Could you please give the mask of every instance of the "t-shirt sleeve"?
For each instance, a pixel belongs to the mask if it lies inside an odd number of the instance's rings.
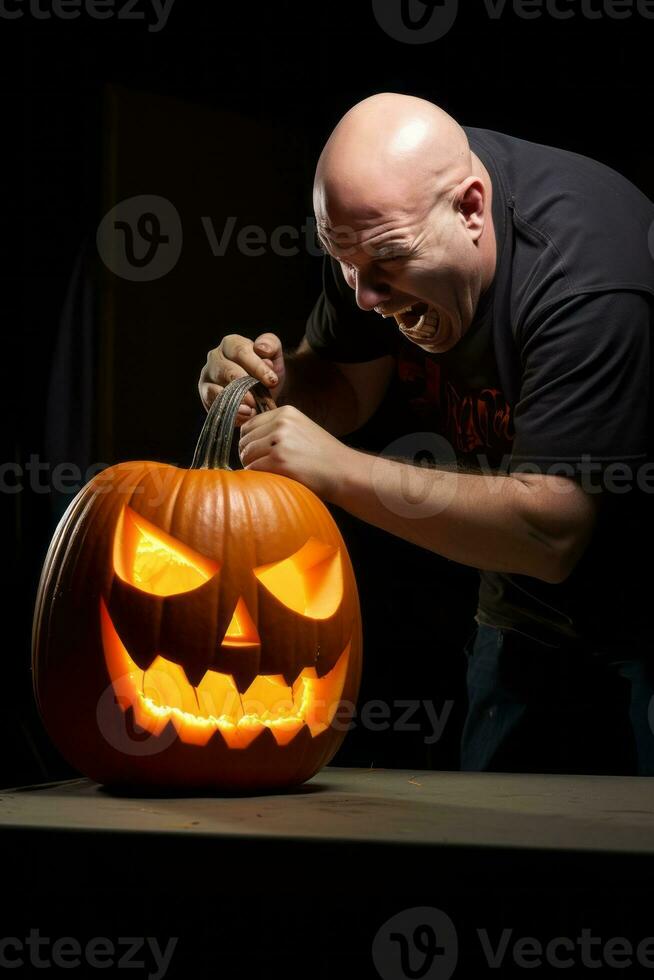
[[[638,292],[621,291],[575,296],[524,326],[517,340],[522,364],[522,383],[513,414],[515,433],[510,469],[578,477],[585,473],[619,477],[625,466],[632,468],[651,456],[650,395],[652,352],[651,342],[652,310],[649,299]]]
[[[370,361],[395,352],[398,331],[394,320],[384,320],[376,313],[362,310],[357,306],[353,290],[346,284],[337,261],[326,255],[323,261],[323,289],[307,321],[305,336],[311,348],[319,356],[339,363],[353,363]]]

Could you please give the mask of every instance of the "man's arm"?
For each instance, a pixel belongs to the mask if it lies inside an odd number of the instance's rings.
[[[600,495],[590,495],[572,480],[563,477],[531,474],[479,475],[419,467],[349,450],[329,499],[353,515],[382,529],[458,562],[483,570],[528,575],[556,585],[567,578],[589,543],[598,513]]]
[[[394,360],[390,355],[361,363],[336,363],[315,355],[305,336],[295,352],[285,354],[286,376],[281,392],[276,397],[278,406],[293,405],[333,435],[339,437],[356,431],[370,419],[379,406],[388,388],[394,369]]]
[[[571,478],[536,474],[482,475],[422,467],[373,455],[348,447],[295,407],[288,404],[247,421],[242,428],[239,450],[244,468],[277,473],[300,481],[324,499],[338,505],[356,517],[454,561],[484,570],[526,575],[554,584],[565,581],[590,541],[599,505],[599,495],[588,494]]]

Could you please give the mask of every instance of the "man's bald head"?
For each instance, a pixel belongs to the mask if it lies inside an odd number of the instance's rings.
[[[471,173],[472,159],[467,137],[457,122],[439,107],[423,99],[394,93],[382,93],[363,100],[348,111],[333,131],[322,152],[317,166],[314,189],[314,201],[319,224],[331,216],[347,224],[347,216],[355,219],[369,212],[430,207],[436,198],[456,186]]]
[[[436,105],[420,98],[385,92],[358,103],[341,119],[324,147],[317,166],[314,185],[314,205],[318,234],[328,252],[339,261],[345,282],[356,291],[356,303],[363,309],[394,316],[400,329],[409,339],[433,354],[452,348],[472,322],[480,296],[495,276],[496,247],[491,213],[492,185],[488,171],[471,151],[465,132],[456,121]]]

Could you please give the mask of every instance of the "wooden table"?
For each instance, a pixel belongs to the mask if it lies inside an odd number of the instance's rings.
[[[219,945],[223,964],[229,956],[268,968],[268,976],[340,977],[379,977],[370,954],[376,935],[390,916],[418,906],[440,909],[453,922],[459,936],[459,970],[464,954],[479,971],[479,928],[496,940],[506,928],[516,937],[570,936],[587,926],[604,940],[627,936],[635,943],[654,933],[654,780],[640,778],[363,770],[329,768],[302,787],[286,794],[243,797],[118,796],[84,779],[0,791],[0,835],[5,896],[12,895],[12,936],[40,923],[54,935],[71,935],[71,922],[81,935],[158,935],[180,936],[179,947],[167,976],[184,975],[192,958],[196,976],[204,976]]]

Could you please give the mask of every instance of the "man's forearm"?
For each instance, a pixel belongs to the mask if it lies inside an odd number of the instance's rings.
[[[553,510],[552,494],[565,493],[565,488],[556,491],[508,476],[470,474],[416,466],[347,449],[330,500],[358,518],[455,561],[483,570],[528,575],[553,583],[562,581],[569,572],[570,555],[574,553],[575,523],[579,506],[576,499],[565,501],[569,516],[560,527],[535,515]],[[538,494],[550,495],[539,500]]]
[[[281,392],[277,395],[276,402],[278,406],[291,404],[336,437],[343,436],[355,431],[358,426],[358,402],[353,388],[333,364],[319,358],[314,353],[301,350],[285,354],[286,378]]]

